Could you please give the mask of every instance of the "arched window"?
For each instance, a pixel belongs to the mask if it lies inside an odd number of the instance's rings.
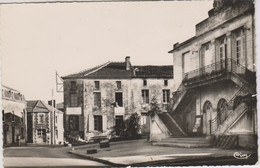
[[[212,109],[212,105],[210,101],[206,101],[204,104],[203,108],[203,112],[204,114],[207,110],[211,110]]]
[[[218,115],[217,125],[219,125],[224,121],[228,114],[227,102],[226,100],[222,98],[222,99],[219,100],[217,107],[217,117]]]

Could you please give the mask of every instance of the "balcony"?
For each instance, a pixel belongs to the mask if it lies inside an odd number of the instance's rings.
[[[184,86],[189,87],[194,87],[194,86],[209,82],[214,82],[217,80],[221,79],[225,79],[225,77],[228,77],[227,74],[230,73],[234,74],[248,82],[253,82],[255,79],[255,73],[250,71],[246,68],[235,61],[231,59],[226,59],[228,60],[223,60],[206,66],[189,72],[185,74],[183,81]]]
[[[124,107],[116,106],[118,107],[114,107],[114,114],[117,115],[124,115],[125,113],[125,108]]]

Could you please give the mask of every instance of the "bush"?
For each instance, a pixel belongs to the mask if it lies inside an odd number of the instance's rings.
[[[131,115],[131,116],[125,120],[124,124],[124,128],[122,132],[121,131],[121,136],[127,139],[135,139],[140,137],[139,133],[140,131],[140,126],[139,122],[140,118],[138,114],[136,113],[132,114]]]

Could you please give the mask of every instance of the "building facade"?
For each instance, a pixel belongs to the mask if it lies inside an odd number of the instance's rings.
[[[82,72],[62,77],[64,81],[64,96],[65,118],[65,131],[67,135],[75,136],[79,136],[84,139],[86,138],[86,134],[94,131],[105,132],[113,127],[115,128],[116,134],[118,134],[124,120],[132,114],[137,112],[140,116],[141,130],[142,134],[149,134],[149,119],[146,115],[150,109],[150,103],[155,100],[161,108],[166,108],[170,100],[170,94],[172,87],[172,66],[132,66],[130,62],[130,57],[126,57],[125,62],[109,62],[104,64]]]
[[[28,132],[27,130],[28,143],[41,144],[61,144],[64,142],[64,138],[63,117],[63,112],[58,110],[54,107],[51,106],[40,100],[36,100],[32,101],[27,101],[27,118]]]
[[[255,28],[254,15],[254,6],[253,1],[229,0],[231,1],[219,0],[215,0],[213,9],[209,11],[209,17],[196,25],[196,35],[193,37],[181,43],[175,43],[173,49],[168,52],[173,54],[174,79],[173,83],[174,91],[171,106],[170,114],[177,124],[186,135],[191,136],[209,136],[214,137],[217,141],[221,141],[225,139],[219,137],[237,137],[231,138],[238,146],[249,147],[256,147],[257,125],[256,92]]]
[[[23,94],[20,92],[16,90],[3,85],[2,86],[2,107],[3,135],[3,146],[21,145],[26,144],[27,137],[26,134],[27,128],[26,121],[27,113],[26,108],[27,104]]]

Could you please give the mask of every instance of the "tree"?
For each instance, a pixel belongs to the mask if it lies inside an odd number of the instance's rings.
[[[140,116],[136,113],[132,113],[130,117],[125,120],[125,126],[124,124],[125,128],[124,131],[122,133],[125,138],[137,138],[139,137],[140,127],[140,123],[139,125]]]

